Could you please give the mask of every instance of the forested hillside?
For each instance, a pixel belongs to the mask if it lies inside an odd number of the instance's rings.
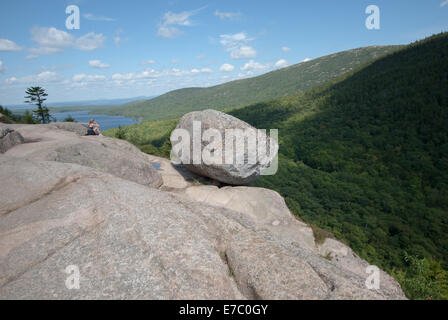
[[[175,118],[194,110],[203,110],[209,108],[219,110],[246,105],[258,102],[270,100],[298,93],[316,86],[352,70],[369,61],[399,49],[402,46],[374,46],[345,51],[298,64],[251,78],[233,81],[217,86],[206,88],[188,88],[172,91],[153,99],[133,102],[124,105],[120,107],[108,108],[96,108],[94,112],[100,114],[107,114],[122,115],[134,117],[141,117],[145,120],[155,120]]]
[[[448,266],[448,38],[446,33],[411,45],[407,48],[375,62],[358,72],[301,95],[254,105],[230,112],[235,116],[244,120],[259,128],[279,128],[280,154],[279,172],[274,176],[263,177],[254,184],[276,190],[285,197],[290,208],[306,221],[333,232],[337,238],[345,240],[361,257],[388,270],[405,268],[411,260],[406,255],[440,261],[445,270]]]

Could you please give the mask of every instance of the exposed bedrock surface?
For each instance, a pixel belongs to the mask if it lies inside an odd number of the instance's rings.
[[[69,131],[50,125],[7,125],[22,136],[25,142],[12,147],[0,156],[0,179],[2,186],[0,197],[0,299],[405,299],[404,295],[396,281],[384,272],[380,271],[380,289],[369,290],[366,285],[368,263],[355,255],[349,247],[333,239],[327,239],[321,244],[315,243],[311,227],[293,217],[279,193],[267,189],[247,187],[218,187],[210,180],[197,176],[182,166],[173,166],[168,160],[144,154],[127,142],[110,138],[82,136],[78,129],[70,127]],[[70,289],[72,273],[69,265],[79,269],[79,289]]]

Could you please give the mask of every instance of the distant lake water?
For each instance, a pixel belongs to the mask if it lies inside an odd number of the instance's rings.
[[[98,114],[89,114],[90,111],[71,111],[69,112],[65,112],[51,113],[51,115],[55,117],[58,122],[62,121],[70,115],[72,117],[78,122],[82,122],[87,123],[92,117],[100,126],[100,130],[105,130],[113,128],[117,128],[119,126],[126,126],[136,124],[140,122],[130,117],[114,116]]]

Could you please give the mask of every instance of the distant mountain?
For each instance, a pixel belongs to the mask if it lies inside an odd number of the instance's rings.
[[[141,117],[145,120],[155,120],[175,118],[194,110],[203,110],[209,108],[220,110],[236,107],[287,96],[307,90],[357,68],[361,65],[399,49],[402,46],[374,46],[350,50],[337,53],[277,70],[252,78],[237,80],[207,88],[186,88],[173,91],[149,100],[131,102],[120,107],[112,109],[100,108],[94,112],[101,113],[137,117]]]
[[[47,103],[46,105],[51,108],[66,107],[74,107],[78,106],[82,107],[87,106],[113,106],[120,105],[128,103],[135,101],[145,101],[154,97],[140,96],[138,97],[129,98],[113,99],[108,99],[86,100],[79,101],[61,102],[55,102]],[[6,105],[6,107],[11,110],[18,110],[29,109],[33,107],[28,104],[20,104],[16,105]]]

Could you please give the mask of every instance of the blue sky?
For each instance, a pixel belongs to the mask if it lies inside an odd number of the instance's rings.
[[[331,0],[309,1],[289,0],[264,1],[240,0],[211,1],[188,0],[157,1],[47,0],[1,0],[0,5],[0,105],[23,103],[24,90],[30,85],[40,85],[47,89],[49,102],[133,97],[158,95],[174,89],[195,86],[209,86],[237,79],[249,77],[283,67],[343,50],[372,45],[405,44],[448,29],[448,0]],[[380,30],[368,30],[365,25],[366,7],[375,4],[380,10]],[[66,29],[66,8],[74,4],[80,9],[80,30]]]

